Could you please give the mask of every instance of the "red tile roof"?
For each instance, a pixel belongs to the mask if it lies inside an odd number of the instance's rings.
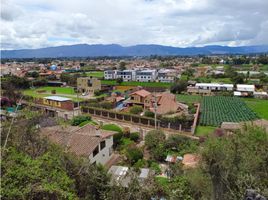
[[[135,94],[140,96],[145,97],[149,95],[151,95],[151,93],[143,89],[141,90],[139,90],[134,92],[129,95],[131,95]]]

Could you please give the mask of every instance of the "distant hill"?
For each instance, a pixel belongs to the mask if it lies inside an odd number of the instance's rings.
[[[7,50],[1,50],[1,58],[41,58],[50,57],[54,58],[61,57],[86,57],[109,56],[141,56],[160,55],[164,56],[181,55],[202,55],[225,54],[239,54],[262,53],[268,53],[268,45],[258,46],[243,46],[239,47],[219,46],[215,45],[211,46],[197,47],[188,47],[184,48],[167,46],[157,45],[139,45],[124,47],[116,44],[104,45],[99,44],[95,45],[81,44],[75,45],[51,47],[36,49]]]

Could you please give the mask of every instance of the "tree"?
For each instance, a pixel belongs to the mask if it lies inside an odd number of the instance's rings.
[[[116,81],[119,85],[120,84],[123,82],[123,78],[119,77],[121,78],[117,78]]]
[[[140,137],[140,136],[139,132],[132,132],[134,133],[130,133],[129,137],[132,141],[137,142],[139,141]]]
[[[175,83],[170,87],[170,91],[175,94],[177,93],[179,94],[184,91],[186,91],[187,85],[187,81],[183,80],[179,80],[179,81]]]
[[[231,81],[235,84],[243,84],[244,82],[245,75],[244,74],[240,74],[236,73],[235,75],[231,77]]]
[[[143,110],[144,109],[140,106],[137,106],[135,105],[131,107],[129,111],[130,113],[134,114],[138,114],[142,112]]]
[[[138,148],[133,146],[133,147],[128,148],[126,151],[126,156],[129,162],[133,165],[135,163],[139,160],[143,158],[143,152]]]
[[[155,113],[147,110],[146,110],[144,114],[144,116],[148,117],[153,118],[155,114],[153,114]]]
[[[193,77],[195,70],[191,68],[187,68],[186,71],[185,71],[181,74],[184,75],[188,77],[188,78]]]
[[[268,147],[268,134],[263,128],[251,126],[244,126],[243,130],[237,131],[237,133],[227,137],[210,137],[206,142],[202,154],[202,159],[204,163],[203,167],[203,171],[209,175],[211,180],[213,191],[213,199],[243,199],[246,189],[257,189],[263,196],[267,195],[265,192],[268,186],[268,178],[267,163],[268,157],[267,153]]]
[[[152,149],[156,147],[159,143],[163,143],[164,142],[166,137],[164,133],[162,132],[164,131],[158,130],[154,130],[150,131],[146,134],[145,139],[145,144],[148,149]]]
[[[23,153],[20,153],[13,148],[9,148],[4,155],[3,161],[1,164],[2,173],[1,176],[1,197],[4,199],[78,199],[75,193],[73,180],[66,174],[64,168],[61,164],[61,159],[51,152],[44,154],[36,159],[34,159]]]
[[[122,60],[119,64],[119,70],[125,70],[126,68],[126,63],[123,61]]]

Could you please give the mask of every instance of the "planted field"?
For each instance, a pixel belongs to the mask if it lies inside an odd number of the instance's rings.
[[[161,87],[168,88],[172,85],[169,83],[153,82],[139,82],[135,81],[123,82],[120,84],[116,84],[118,83],[114,80],[102,80],[101,83],[103,84],[112,85],[129,86],[135,86],[152,87]]]
[[[234,97],[213,96],[211,97],[203,97],[203,99],[201,105],[201,112],[200,125],[207,126],[220,126],[222,122],[235,122],[248,121],[253,120],[258,118],[257,114],[256,114],[242,101],[238,98]]]

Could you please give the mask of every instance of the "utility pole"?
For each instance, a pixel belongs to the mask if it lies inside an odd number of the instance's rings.
[[[154,91],[154,111],[155,125],[155,131],[157,128],[157,101],[156,94]]]

